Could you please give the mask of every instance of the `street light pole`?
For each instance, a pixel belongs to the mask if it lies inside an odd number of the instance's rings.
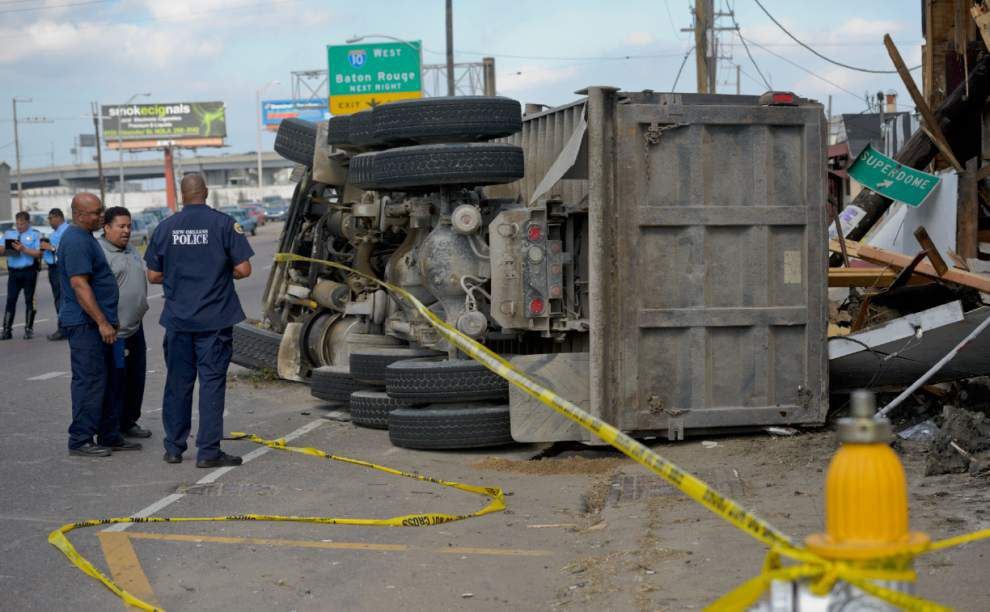
[[[122,144],[121,123],[121,115],[118,113],[117,120],[118,148],[119,158],[119,188],[121,201],[120,206],[125,207],[125,188],[124,165]],[[138,93],[131,96],[123,106],[129,105],[136,97],[150,97],[152,93]]]
[[[261,96],[264,91],[272,86],[281,84],[279,80],[273,80],[256,90],[256,109],[257,115],[256,138],[257,180],[259,202],[263,196],[261,190],[263,186],[263,173],[261,143],[262,139],[262,125],[263,121],[261,103]]]

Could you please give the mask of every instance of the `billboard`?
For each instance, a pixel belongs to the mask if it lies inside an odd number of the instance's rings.
[[[330,115],[326,102],[321,99],[292,100],[266,100],[261,102],[262,125],[269,130],[276,131],[282,120],[290,118],[296,118],[314,122],[325,121],[329,119]]]
[[[103,137],[109,143],[118,140],[142,140],[223,139],[226,135],[225,109],[223,102],[178,103],[113,105],[102,106],[101,113],[103,117]]]
[[[422,97],[422,80],[421,76],[422,54],[420,41],[328,46],[329,109],[332,115],[349,114],[368,109],[383,103],[403,99]]]

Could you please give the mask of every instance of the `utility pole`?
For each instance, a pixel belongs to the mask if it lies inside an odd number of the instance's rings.
[[[740,77],[741,71],[741,66],[737,64],[735,67],[736,69],[736,95],[740,95],[741,91]]]
[[[697,85],[698,94],[716,93],[717,89],[716,77],[717,59],[716,38],[714,34],[714,0],[695,0],[694,10],[695,14],[694,25]]]
[[[482,59],[483,67],[483,91],[485,96],[496,96],[496,84],[495,61],[495,57],[485,57]]]
[[[17,102],[30,102],[31,98],[18,98],[12,96],[13,118],[15,149],[17,184],[18,200],[18,210],[24,210],[23,201],[23,195],[21,169],[21,160],[19,144],[17,109]]]
[[[125,207],[125,184],[124,163],[121,124],[122,114],[118,114],[117,119],[117,131],[119,171],[120,206]],[[151,97],[151,92],[137,93],[132,95],[122,107],[130,105],[136,97]]]
[[[103,170],[100,135],[100,105],[95,101],[91,103],[92,116],[94,126],[96,158],[98,169],[98,175],[101,203],[105,203],[105,191],[106,185]]]
[[[454,60],[453,37],[453,19],[452,0],[446,0],[446,58],[447,96],[455,96]]]

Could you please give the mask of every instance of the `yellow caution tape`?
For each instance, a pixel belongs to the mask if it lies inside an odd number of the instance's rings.
[[[932,550],[940,550],[990,537],[990,529],[935,542],[899,558],[874,560],[869,565],[824,559],[797,545],[786,535],[699,479],[612,426],[530,379],[509,362],[439,318],[408,291],[336,262],[280,252],[273,257],[276,263],[306,262],[338,269],[371,281],[405,300],[452,345],[542,403],[580,425],[656,474],[686,495],[747,534],[771,548],[760,574],[714,602],[709,610],[738,610],[748,608],[759,600],[774,580],[810,580],[815,594],[825,595],[839,581],[844,581],[878,598],[908,610],[930,611],[947,609],[933,602],[878,586],[874,580],[914,581],[914,571],[886,569],[884,565],[903,568],[905,560]],[[56,546],[80,569],[101,582],[130,605],[148,610],[157,609],[127,593],[78,554],[63,535],[77,528],[127,522],[167,522],[245,520],[287,521],[332,524],[407,526],[423,526],[464,519],[504,510],[502,490],[454,483],[402,472],[363,461],[334,456],[315,449],[289,447],[282,441],[269,441],[239,433],[246,439],[279,449],[342,461],[487,496],[493,500],[484,509],[468,515],[423,514],[381,519],[347,519],[258,515],[194,518],[114,518],[67,524],[49,535],[49,542]],[[784,568],[781,561],[783,557],[796,561],[796,565]]]
[[[547,406],[578,424],[655,473],[689,497],[771,549],[761,574],[716,601],[709,609],[738,610],[751,606],[761,597],[773,580],[795,580],[803,578],[811,580],[813,593],[826,595],[838,580],[844,581],[876,597],[908,610],[943,610],[947,608],[921,598],[878,586],[873,580],[914,581],[916,576],[912,570],[890,570],[884,566],[903,567],[906,559],[928,552],[990,538],[989,529],[929,544],[898,558],[873,560],[867,564],[827,560],[794,543],[790,538],[731,499],[619,430],[530,379],[508,361],[458,330],[436,315],[406,290],[336,262],[306,257],[290,253],[277,253],[274,258],[279,263],[299,261],[335,268],[371,281],[405,300],[451,344],[498,375]],[[786,569],[780,564],[783,556],[799,563]]]
[[[233,432],[232,437],[257,443],[274,449],[283,450],[350,464],[487,497],[491,501],[481,509],[467,514],[419,513],[378,519],[289,516],[253,514],[207,517],[125,517],[89,520],[66,524],[50,533],[48,539],[49,543],[56,547],[79,569],[98,581],[132,607],[152,611],[162,610],[130,594],[98,569],[77,551],[65,535],[76,529],[122,523],[169,523],[192,522],[248,521],[292,522],[343,525],[400,527],[419,527],[432,526],[477,517],[505,510],[504,494],[501,488],[470,485],[402,471],[361,460],[330,454],[315,448],[287,446],[283,439],[267,440],[252,434]]]

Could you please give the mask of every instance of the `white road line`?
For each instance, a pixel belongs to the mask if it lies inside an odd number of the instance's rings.
[[[263,267],[263,270],[266,271],[270,270],[272,267],[272,265],[270,264]]]
[[[39,319],[35,320],[35,323],[40,323],[47,322],[50,320],[47,318],[41,318],[43,319]],[[16,328],[23,327],[24,323],[13,324],[12,328]]]
[[[25,379],[28,381],[42,381],[51,379],[66,375],[68,372],[58,371],[54,371]]]
[[[184,497],[184,493],[172,493],[130,516],[141,518],[151,516]],[[284,436],[283,439],[288,442],[304,435],[315,429],[327,421],[321,419],[317,419]],[[225,474],[235,469],[235,466],[218,468],[200,479],[194,484],[208,484],[215,481]],[[271,448],[263,446],[252,451],[243,456],[243,463],[245,464],[269,452]],[[127,529],[134,523],[118,523],[103,530],[109,532],[119,532]]]
[[[148,299],[153,299],[164,296],[162,292],[158,292],[158,293],[151,295],[148,296]]]

